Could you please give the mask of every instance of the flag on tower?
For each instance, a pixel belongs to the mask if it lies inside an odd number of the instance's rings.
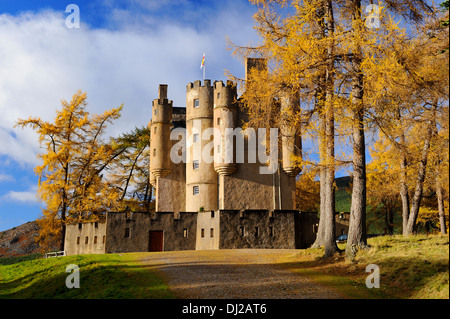
[[[205,54],[204,52],[202,59],[201,65],[200,68],[203,68],[205,63]]]

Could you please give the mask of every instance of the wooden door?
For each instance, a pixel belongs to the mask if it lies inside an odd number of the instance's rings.
[[[150,231],[149,234],[149,251],[163,251],[163,231]]]

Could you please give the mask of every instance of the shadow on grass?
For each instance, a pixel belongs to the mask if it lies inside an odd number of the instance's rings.
[[[127,261],[113,260],[101,257],[97,259],[91,256],[82,257],[77,255],[78,258],[61,257],[56,260],[41,260],[39,264],[36,263],[25,265],[32,269],[25,273],[14,273],[14,269],[0,269],[5,275],[0,276],[0,298],[13,299],[119,299],[165,299],[173,297],[166,284],[156,272],[139,266],[128,265]],[[70,264],[75,264],[79,266],[80,288],[66,288],[66,279],[72,273],[66,273],[66,267]]]
[[[369,263],[365,263],[359,262],[355,264],[345,263],[341,257],[340,262],[332,259],[318,258],[314,260],[287,262],[279,265],[280,266],[310,278],[315,281],[328,287],[334,288],[351,298],[359,299],[363,298],[374,299],[398,299],[421,298],[417,293],[423,289],[427,289],[426,285],[438,276],[440,281],[441,286],[434,289],[448,289],[448,274],[449,270],[448,261],[436,261],[432,262],[419,258],[398,256],[385,258],[374,262],[380,268],[380,288],[368,288],[366,285],[366,279],[370,274],[365,271],[366,267]]]

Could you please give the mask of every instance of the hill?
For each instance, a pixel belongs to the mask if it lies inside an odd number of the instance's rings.
[[[336,188],[335,197],[335,210],[338,212],[350,212],[351,204],[351,186],[352,180],[351,176],[347,176],[341,177],[335,179]]]
[[[31,221],[16,227],[0,232],[0,258],[14,257],[26,255],[35,254],[40,252],[40,247],[35,241],[36,238],[40,229],[36,221]],[[59,245],[55,245],[55,251]]]

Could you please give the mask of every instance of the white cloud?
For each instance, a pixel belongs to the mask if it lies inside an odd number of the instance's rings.
[[[37,194],[37,188],[38,187],[34,186],[29,189],[30,190],[24,191],[10,191],[4,195],[0,197],[0,202],[11,202],[23,204],[35,204],[39,203],[39,200]]]
[[[173,99],[176,106],[185,106],[185,85],[203,77],[199,66],[203,52],[207,52],[207,78],[214,80],[225,80],[224,68],[243,75],[243,65],[225,49],[225,36],[229,36],[238,43],[246,44],[253,34],[251,12],[241,6],[210,13],[202,22],[205,28],[191,27],[177,23],[162,23],[156,28],[150,28],[144,21],[133,21],[125,11],[112,17],[119,27],[114,30],[93,29],[82,23],[80,29],[66,29],[64,12],[46,11],[35,13],[25,13],[18,16],[0,15],[0,91],[0,156],[5,155],[22,164],[36,165],[39,147],[36,133],[28,129],[13,128],[17,118],[40,117],[44,120],[52,121],[62,99],[70,100],[72,95],[79,89],[87,92],[90,113],[99,113],[124,103],[123,115],[108,132],[113,135],[132,130],[136,126],[146,125],[150,117],[151,101],[157,97],[158,84],[165,83],[169,85],[169,98]],[[155,19],[151,15],[140,18]]]
[[[15,180],[14,176],[7,174],[0,173],[0,182],[11,182],[15,181]]]

